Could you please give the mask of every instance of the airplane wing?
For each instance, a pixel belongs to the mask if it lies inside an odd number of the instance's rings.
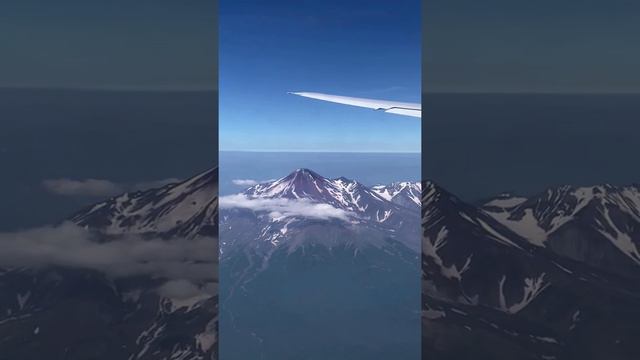
[[[392,101],[370,99],[341,96],[318,93],[310,92],[289,92],[292,94],[315,99],[337,103],[379,110],[390,113],[421,118],[421,104],[417,103],[408,103]]]

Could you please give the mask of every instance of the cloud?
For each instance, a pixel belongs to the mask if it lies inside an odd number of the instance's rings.
[[[96,270],[112,277],[124,277],[134,275],[147,275],[158,278],[204,282],[216,281],[218,277],[218,256],[217,239],[209,238],[164,240],[160,239],[145,239],[135,236],[130,236],[107,242],[98,242],[95,234],[70,222],[54,227],[44,227],[9,233],[0,233],[0,267],[30,267],[34,268],[56,266]]]
[[[202,296],[207,297],[217,294],[217,284],[212,282],[199,286],[188,280],[182,279],[172,280],[168,281],[158,288],[157,291],[161,296],[173,299],[183,300],[186,299],[191,299]]]
[[[253,186],[258,184],[259,183],[257,180],[247,179],[236,179],[232,180],[232,182],[234,185],[243,186]]]
[[[85,179],[77,180],[65,178],[47,179],[42,182],[42,186],[49,192],[57,195],[70,196],[83,196],[102,197],[115,196],[130,191],[144,190],[162,187],[172,183],[180,182],[182,180],[175,178],[170,178],[152,181],[135,183],[134,184],[118,183],[109,180],[101,179]]]
[[[124,188],[120,185],[107,180],[93,179],[75,180],[63,178],[58,179],[50,179],[44,180],[42,184],[49,192],[60,195],[71,196],[112,196],[123,192]]]
[[[251,198],[242,194],[222,196],[219,201],[220,208],[242,208],[251,210],[268,212],[270,217],[274,219],[293,217],[301,217],[327,220],[332,218],[347,221],[351,212],[336,208],[328,204],[316,203],[306,199],[260,198]]]
[[[246,187],[276,181],[276,179],[271,179],[265,180],[259,181],[261,180],[247,179],[235,179],[231,182],[235,185],[242,186],[246,186]]]

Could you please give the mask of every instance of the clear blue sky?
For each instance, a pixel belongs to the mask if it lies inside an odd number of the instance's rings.
[[[300,1],[288,0],[268,1],[236,1],[224,0],[219,2],[220,38],[219,58],[220,94],[220,150],[301,151],[420,152],[420,119],[377,112],[366,109],[316,101],[287,94],[288,91],[309,91],[419,103],[421,90],[421,25],[419,0],[385,1]]]

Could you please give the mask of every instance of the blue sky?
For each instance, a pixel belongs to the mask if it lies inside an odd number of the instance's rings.
[[[219,60],[220,92],[220,150],[388,152],[420,152],[420,123],[418,119],[307,99],[287,94],[288,91],[312,91],[359,97],[377,98],[419,103],[421,88],[421,25],[419,0],[385,1],[277,1],[271,2],[222,0],[219,4],[220,36]]]

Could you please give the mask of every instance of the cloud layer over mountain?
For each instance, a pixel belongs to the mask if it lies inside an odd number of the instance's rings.
[[[169,241],[160,239],[146,239],[136,236],[128,236],[116,241],[98,242],[93,237],[92,233],[79,226],[66,222],[59,226],[37,228],[18,232],[0,233],[0,266],[9,267],[36,267],[57,266],[88,269],[99,271],[113,277],[124,277],[134,275],[147,275],[159,278],[188,280],[198,282],[204,282],[217,279],[217,241],[213,238],[199,238],[191,240],[177,239]]]
[[[238,194],[221,197],[219,204],[221,208],[241,208],[256,211],[267,211],[273,219],[299,216],[301,217],[323,219],[323,220],[332,219],[336,219],[348,221],[350,212],[336,208],[328,204],[315,203],[307,199],[266,198],[253,198],[243,194]]]

